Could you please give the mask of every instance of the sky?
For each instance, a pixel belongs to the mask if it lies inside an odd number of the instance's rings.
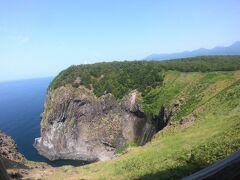
[[[189,0],[123,0],[116,1],[112,0],[23,0],[0,0],[0,81],[5,81],[19,79],[26,79],[40,77],[55,76],[62,70],[71,65],[86,64],[105,61],[140,60],[149,55],[155,53],[169,53],[202,48],[212,48],[216,46],[228,46],[236,41],[240,40],[240,0],[201,0],[197,1]]]

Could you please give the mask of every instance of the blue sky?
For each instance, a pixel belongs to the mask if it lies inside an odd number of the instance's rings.
[[[118,1],[108,0],[53,0],[49,1],[45,0],[0,0],[0,81],[28,78],[54,76],[63,69],[73,64],[77,64],[92,63],[101,61],[124,60],[130,60],[141,59],[153,53],[168,53],[186,50],[192,50],[202,47],[207,48],[211,48],[215,46],[227,46],[240,39],[240,0],[201,0],[197,1],[189,0],[123,0]]]

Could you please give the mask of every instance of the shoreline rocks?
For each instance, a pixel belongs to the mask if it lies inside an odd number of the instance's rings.
[[[0,130],[0,156],[1,158],[5,158],[9,160],[17,162],[21,162],[21,161],[25,160],[25,158],[22,154],[18,152],[17,147],[17,145],[13,139],[9,136],[8,136],[2,132]]]

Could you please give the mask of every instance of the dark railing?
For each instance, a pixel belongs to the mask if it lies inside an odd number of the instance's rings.
[[[227,180],[231,180],[240,179],[240,150],[238,150],[238,151],[221,161],[219,161],[216,163],[189,176],[182,179],[183,180],[199,180],[206,179]]]

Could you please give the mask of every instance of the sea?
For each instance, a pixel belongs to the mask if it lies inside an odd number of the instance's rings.
[[[54,167],[65,165],[69,165],[78,166],[85,164],[85,162],[79,161],[68,160],[64,160],[50,161],[42,156],[39,155],[33,145],[35,138],[40,137],[40,115],[44,109],[44,103],[46,96],[47,89],[49,84],[53,78],[49,77],[50,78],[44,78],[24,80],[13,81],[5,82],[0,82],[0,131],[2,131],[6,134],[14,139],[17,144],[18,150],[29,160],[37,162],[45,162]]]

